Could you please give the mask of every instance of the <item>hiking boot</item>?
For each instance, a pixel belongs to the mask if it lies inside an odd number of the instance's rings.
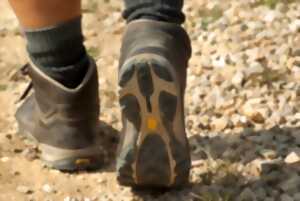
[[[90,60],[90,65],[85,76],[79,86],[73,89],[66,87],[52,79],[44,73],[38,68],[33,65],[28,66],[28,72],[33,84],[34,92],[21,106],[17,111],[16,117],[19,127],[19,132],[36,141],[41,151],[41,158],[45,163],[49,167],[65,171],[71,171],[91,169],[97,168],[102,162],[100,155],[100,148],[96,146],[96,139],[98,122],[99,110],[98,83],[96,66],[94,61]]]
[[[187,64],[191,54],[190,40],[183,28],[176,24],[149,20],[138,20],[129,24],[124,37],[121,52],[120,66],[119,70],[120,102],[122,113],[123,128],[118,160],[117,161],[118,180],[120,184],[135,187],[149,187],[160,188],[179,187],[188,183],[190,164],[191,162],[188,142],[185,130],[184,115],[184,94],[186,82],[186,72]]]

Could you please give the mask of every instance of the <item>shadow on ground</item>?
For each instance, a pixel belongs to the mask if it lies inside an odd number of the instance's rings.
[[[152,191],[142,192],[135,192],[137,196],[146,201],[150,200],[203,201],[222,201],[263,200],[267,197],[275,198],[276,201],[283,193],[294,194],[299,192],[300,186],[293,185],[293,179],[300,175],[300,164],[289,165],[283,161],[289,153],[299,149],[300,145],[299,136],[297,142],[297,137],[300,133],[300,128],[284,128],[274,127],[268,130],[255,131],[250,128],[245,129],[242,133],[228,135],[224,134],[213,137],[203,137],[196,135],[189,139],[192,152],[192,160],[198,162],[197,167],[192,170],[193,183],[184,189],[173,191],[156,192]]]
[[[100,120],[99,125],[100,130],[99,134],[98,143],[105,154],[104,159],[104,165],[101,169],[101,171],[108,172],[115,172],[115,161],[117,153],[117,149],[119,141],[119,131],[114,128],[110,125]]]
[[[267,197],[276,198],[277,201],[283,193],[294,194],[299,192],[300,186],[293,185],[293,178],[300,178],[300,164],[289,165],[283,161],[287,155],[293,151],[300,150],[300,128],[284,128],[274,127],[268,130],[263,130],[255,131],[249,127],[242,132],[235,134],[217,134],[212,137],[205,137],[198,135],[192,136],[189,140],[191,148],[191,154],[194,165],[192,169],[192,183],[184,188],[179,190],[159,191],[133,191],[134,195],[140,200],[149,201],[226,201],[264,200]],[[106,153],[105,158],[105,166],[96,171],[106,172],[115,172],[115,164],[116,152],[119,140],[119,131],[104,122],[99,122],[100,129],[99,136],[101,140],[101,146]]]

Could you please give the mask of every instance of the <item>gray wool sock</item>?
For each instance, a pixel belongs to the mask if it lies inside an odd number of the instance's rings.
[[[89,60],[83,43],[83,36],[81,28],[81,17],[78,17],[67,22],[53,26],[37,29],[29,30],[25,30],[25,36],[27,40],[27,48],[30,58],[34,64],[50,77],[70,88],[74,88],[80,84],[87,70],[89,64]]]

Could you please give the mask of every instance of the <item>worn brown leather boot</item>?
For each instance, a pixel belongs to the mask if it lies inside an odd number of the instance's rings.
[[[119,156],[117,161],[118,179],[119,183],[123,185],[137,187],[156,187],[160,188],[177,187],[184,185],[188,182],[190,166],[190,155],[188,142],[185,130],[184,115],[184,102],[183,100],[186,82],[186,70],[189,59],[191,55],[191,49],[189,37],[182,27],[176,24],[149,20],[137,20],[128,25],[123,41],[121,52],[120,67],[119,71],[120,101],[123,122],[122,139]]]
[[[29,66],[29,75],[32,80],[34,92],[23,104],[18,110],[16,114],[16,118],[19,126],[19,132],[37,141],[41,152],[41,159],[50,167],[61,170],[68,171],[72,171],[86,169],[93,169],[99,167],[102,161],[100,151],[96,144],[97,130],[99,111],[98,83],[96,66],[93,60],[90,60],[90,65],[84,78],[79,86],[73,89],[67,88],[49,77],[38,68],[33,65]]]

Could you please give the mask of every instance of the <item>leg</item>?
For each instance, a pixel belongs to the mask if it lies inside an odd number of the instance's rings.
[[[86,71],[88,65],[88,61],[83,43],[83,39],[81,27],[81,12],[80,7],[81,0],[68,0],[64,1],[56,0],[45,0],[41,1],[37,0],[26,0],[22,1],[16,0],[10,0],[10,3],[14,10],[19,20],[27,40],[27,49],[32,62],[44,72],[52,78],[68,87],[76,87],[82,79]]]
[[[24,1],[16,0],[9,0],[9,1],[19,20],[22,27],[26,29],[37,29],[51,26],[63,23],[80,16],[81,14],[81,0],[63,0],[65,1],[57,0],[45,0],[41,1],[37,0],[22,0]]]
[[[191,55],[190,41],[188,35],[180,25],[185,19],[181,11],[183,2],[179,0],[146,0],[142,1],[132,0],[125,0],[126,8],[124,15],[129,23],[123,41],[121,52],[119,75],[120,98],[123,120],[123,131],[124,139],[122,143],[117,165],[119,182],[124,185],[143,187],[176,187],[181,186],[188,182],[190,163],[189,147],[185,131],[184,118],[184,108],[183,97],[185,89],[186,71],[188,61]]]
[[[185,18],[183,12],[182,14],[183,0],[141,0],[143,1],[137,0],[125,0],[125,6],[126,8],[123,14],[124,18],[127,19],[127,23],[137,19],[149,19],[162,21],[176,23],[180,24],[183,23]]]
[[[36,140],[41,151],[41,159],[49,166],[57,169],[69,171],[93,168],[97,167],[101,162],[98,148],[95,143],[99,111],[97,72],[95,64],[92,59],[87,56],[83,43],[83,38],[81,28],[81,21],[80,0],[9,0],[20,22],[27,40],[27,48],[32,64],[28,67],[29,75],[32,80],[34,92],[23,104],[17,111],[16,116],[18,122],[20,133]]]

